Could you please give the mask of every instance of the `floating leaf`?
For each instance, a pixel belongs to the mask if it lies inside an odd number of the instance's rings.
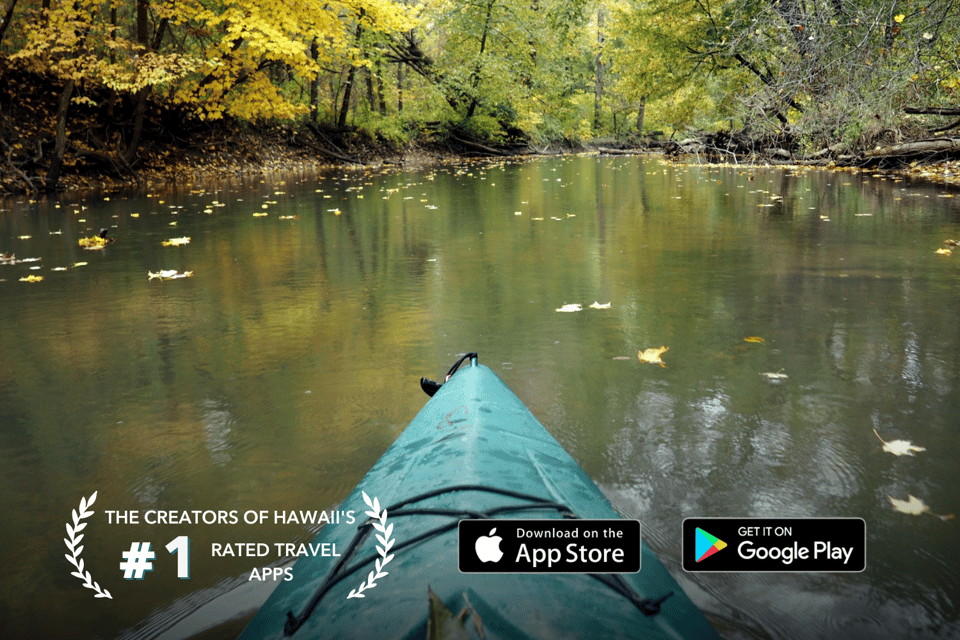
[[[608,309],[612,307],[611,303],[602,304],[596,301],[594,303],[590,305],[590,308],[597,309]]]
[[[566,304],[559,308],[555,310],[558,312],[572,312],[581,311],[582,309],[581,305],[576,303]]]
[[[19,281],[24,282],[29,282],[33,283],[43,281],[43,276],[30,275],[30,276],[20,278]]]
[[[189,244],[190,240],[190,237],[179,237],[177,238],[172,238],[168,240],[162,242],[162,246],[179,246]]]
[[[899,500],[887,495],[889,500],[894,509],[902,513],[913,515],[919,515],[923,513],[929,513],[934,516],[939,518],[944,521],[950,520],[954,518],[954,514],[947,514],[943,515],[937,514],[931,511],[928,505],[918,498],[912,495],[908,495],[909,500]]]
[[[951,249],[945,248],[941,248],[936,250],[936,253],[942,255],[951,255],[952,253]]]
[[[759,374],[769,381],[779,383],[779,382],[788,378],[788,375],[781,372],[775,372],[777,373],[769,372],[764,372]]]
[[[752,343],[765,343],[765,342],[764,338],[756,336],[749,336],[744,338],[744,341]]]
[[[959,241],[952,239],[948,239],[944,240],[944,243],[950,246],[960,246],[960,241]]]
[[[875,428],[873,431],[883,444],[883,451],[899,456],[906,455],[913,456],[913,452],[922,452],[926,450],[922,447],[914,446],[911,442],[903,440],[896,440],[888,442],[884,441],[879,435]]]
[[[157,279],[165,280],[168,279],[176,279],[192,277],[193,275],[193,271],[188,271],[180,273],[175,270],[162,270],[158,272],[148,272],[148,280]]]
[[[663,363],[660,356],[670,349],[664,345],[659,348],[649,348],[642,351],[638,352],[638,357],[641,362],[658,364],[662,367],[666,367],[665,363]]]
[[[96,236],[88,238],[81,238],[78,242],[80,247],[86,250],[96,250],[104,248],[109,243],[107,239]]]

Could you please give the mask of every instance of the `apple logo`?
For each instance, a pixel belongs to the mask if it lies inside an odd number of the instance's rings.
[[[497,562],[503,557],[503,552],[499,549],[499,545],[502,539],[500,536],[493,536],[497,528],[493,528],[490,532],[489,536],[482,536],[478,538],[475,544],[475,550],[478,558],[483,562]]]

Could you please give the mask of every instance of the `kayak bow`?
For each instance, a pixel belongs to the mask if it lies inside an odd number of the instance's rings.
[[[458,569],[458,521],[488,517],[493,527],[499,519],[621,519],[595,484],[499,378],[468,353],[469,364],[432,389],[434,395],[338,509],[342,512],[355,511],[356,523],[325,524],[313,542],[313,548],[336,549],[339,557],[304,556],[294,564],[292,580],[281,582],[241,636],[241,640],[344,638],[375,639],[464,638],[507,639],[585,638],[718,639],[718,635],[647,545],[641,543],[641,570],[632,574],[463,574]],[[365,518],[372,504],[380,519]]]

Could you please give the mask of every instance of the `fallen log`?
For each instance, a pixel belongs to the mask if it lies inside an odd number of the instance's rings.
[[[300,143],[331,158],[347,163],[364,165],[366,163],[356,158],[352,158],[345,155],[330,150],[321,145],[314,144],[306,140],[299,140]],[[307,126],[321,142],[328,144],[336,148],[336,145],[329,140],[315,123],[308,122]]]
[[[463,139],[451,134],[450,139],[465,146],[470,147],[485,153],[485,154],[497,156],[506,156],[515,155],[515,154],[497,149],[484,145]]]
[[[865,158],[907,157],[911,156],[960,151],[960,138],[935,138],[885,146],[875,148],[864,153]]]
[[[603,147],[596,147],[597,152],[600,153],[610,155],[635,155],[643,153],[641,149],[619,149]]]
[[[932,115],[951,116],[960,116],[960,108],[940,107],[905,107],[904,109],[905,113],[912,114]]]

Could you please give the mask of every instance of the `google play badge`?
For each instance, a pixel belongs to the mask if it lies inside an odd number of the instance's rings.
[[[726,547],[728,544],[698,527],[696,528],[695,543],[696,563],[701,561]]]

